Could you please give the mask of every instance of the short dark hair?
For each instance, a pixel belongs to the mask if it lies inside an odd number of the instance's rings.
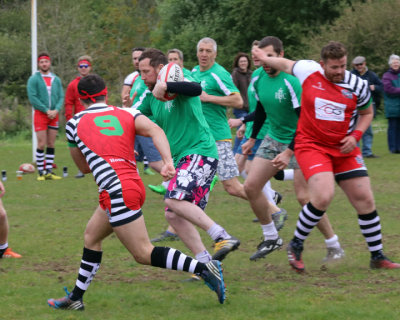
[[[252,42],[252,46],[250,47],[257,46],[258,46],[260,42],[259,40],[255,40]]]
[[[98,93],[105,89],[106,87],[105,80],[104,82],[103,78],[96,74],[90,74],[86,76],[82,78],[81,78],[78,84],[78,90],[79,94],[84,95],[88,94],[91,95]],[[93,97],[96,101],[100,101],[104,100],[106,96],[102,95],[103,96]],[[82,101],[88,104],[90,104],[94,102],[90,99],[86,99]]]
[[[259,44],[258,45],[259,48],[264,48],[268,46],[272,45],[273,47],[274,52],[278,54],[278,55],[282,53],[280,52],[283,52],[283,45],[282,41],[278,38],[273,36],[267,36],[260,40]]]
[[[144,51],[139,58],[139,61],[141,61],[147,58],[151,59],[149,64],[154,68],[160,65],[161,64],[165,65],[168,64],[168,60],[164,53],[161,51],[157,49],[153,48],[149,48]]]
[[[235,56],[233,65],[233,69],[239,67],[239,60],[241,57],[245,57],[247,59],[248,63],[248,69],[251,69],[251,62],[250,58],[248,54],[243,52],[240,52]]]
[[[144,47],[134,47],[132,50],[132,52],[139,51],[143,52],[144,51],[147,49]]]
[[[322,61],[326,62],[329,59],[340,59],[347,55],[347,51],[343,44],[339,42],[334,41],[330,41],[327,45],[322,48],[321,53],[321,57]]]

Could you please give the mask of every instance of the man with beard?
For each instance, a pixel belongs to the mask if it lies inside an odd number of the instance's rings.
[[[249,260],[256,260],[264,257],[275,250],[280,249],[283,243],[272,220],[273,209],[262,191],[263,186],[279,171],[287,166],[294,169],[294,186],[297,198],[301,205],[305,205],[308,201],[307,185],[297,163],[290,145],[293,139],[297,124],[300,105],[301,86],[299,81],[294,76],[270,67],[263,62],[263,70],[254,84],[255,93],[258,100],[257,104],[252,136],[242,147],[243,153],[250,153],[255,143],[257,135],[267,118],[268,123],[267,134],[257,151],[249,174],[245,182],[244,187],[254,213],[260,222],[264,237],[263,241],[258,245],[256,253]],[[344,254],[337,237],[334,233],[326,215],[318,226],[325,237],[328,250],[328,255],[324,260],[328,261],[342,258]],[[270,57],[283,57],[284,53],[281,39],[269,36],[262,39],[257,47]]]
[[[37,181],[52,180],[57,180],[62,178],[52,172],[55,154],[55,141],[59,126],[59,113],[62,107],[64,100],[64,94],[60,79],[50,71],[51,61],[49,54],[45,52],[38,54],[38,66],[39,70],[29,78],[27,85],[27,91],[29,100],[35,110],[33,119],[37,140],[36,161],[38,172]],[[47,145],[46,154],[45,156],[44,149]],[[44,160],[46,163],[46,168],[44,168]]]
[[[136,47],[132,49],[132,61],[135,71],[131,73],[125,78],[121,94],[124,107],[131,107],[140,99],[147,88],[142,79],[139,70],[139,57],[146,48],[142,47]],[[136,161],[143,162],[143,173],[149,175],[156,175],[152,170],[153,169],[159,173],[161,169],[162,165],[161,157],[151,138],[137,135],[135,143],[135,149],[137,152]]]
[[[347,52],[342,43],[331,41],[321,51],[320,63],[309,60],[292,61],[282,57],[270,56],[260,48],[253,48],[253,54],[267,66],[296,76],[302,84],[302,109],[296,132],[294,153],[306,180],[308,181],[309,201],[303,208],[299,215],[294,236],[287,248],[289,263],[293,269],[299,272],[304,272],[304,264],[302,258],[303,244],[315,225],[321,220],[333,198],[336,181],[358,213],[358,222],[371,254],[370,267],[374,269],[391,269],[400,268],[400,264],[391,262],[383,253],[382,237],[380,220],[375,205],[369,177],[359,148],[357,144],[373,119],[373,112],[368,82],[346,70],[347,60]],[[279,167],[281,161],[277,159],[273,163]]]
[[[195,254],[195,258],[201,262],[207,263],[212,259],[221,261],[232,251],[236,250],[240,246],[240,241],[234,237],[229,235],[225,229],[210,218],[204,211],[208,201],[211,183],[216,172],[218,164],[218,153],[214,138],[202,112],[201,102],[199,97],[202,91],[201,87],[198,83],[189,81],[177,82],[157,82],[157,76],[163,66],[168,63],[166,56],[160,51],[156,49],[147,49],[139,59],[139,67],[142,78],[148,88],[146,97],[138,103],[137,107],[145,116],[153,116],[156,122],[165,132],[169,142],[176,170],[175,176],[170,180],[164,200],[167,206],[165,216],[180,238],[191,251]],[[215,243],[215,252],[212,258],[206,249],[197,230],[196,226],[207,232]],[[168,101],[163,97],[167,91],[179,94],[172,100]]]

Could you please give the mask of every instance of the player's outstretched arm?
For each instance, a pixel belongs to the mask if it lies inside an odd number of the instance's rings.
[[[204,102],[213,103],[219,105],[225,106],[226,107],[230,107],[238,109],[242,109],[243,107],[243,100],[240,94],[241,93],[233,93],[227,96],[216,96],[208,94],[204,91],[203,91],[200,96],[201,101]]]
[[[281,57],[273,57],[267,56],[267,54],[261,49],[255,46],[252,50],[252,54],[254,58],[260,60],[262,64],[266,64],[268,66],[281,71],[285,72],[289,74],[292,74],[292,70],[295,63],[295,61],[291,60]]]

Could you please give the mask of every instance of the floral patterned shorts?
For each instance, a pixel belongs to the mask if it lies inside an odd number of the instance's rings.
[[[195,204],[204,210],[208,202],[210,185],[217,170],[218,160],[214,158],[193,154],[194,155],[189,155],[182,158],[177,165],[176,170],[176,175],[170,181],[164,198],[168,199],[186,200]]]

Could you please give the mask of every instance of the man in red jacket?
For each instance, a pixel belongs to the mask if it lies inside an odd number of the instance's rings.
[[[68,85],[65,97],[65,117],[67,122],[76,114],[86,109],[85,108],[80,101],[77,86],[81,78],[85,77],[91,72],[92,68],[92,59],[89,55],[85,55],[78,58],[77,68],[79,73],[79,76],[72,80]],[[84,174],[81,172],[79,170],[75,178],[83,178]]]

